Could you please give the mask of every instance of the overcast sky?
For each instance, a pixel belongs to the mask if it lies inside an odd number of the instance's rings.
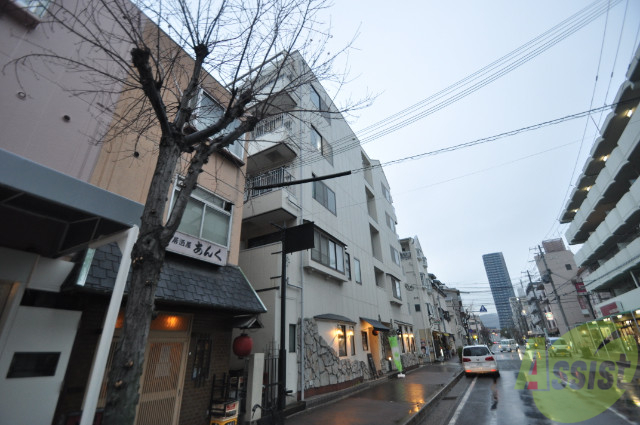
[[[615,6],[595,19],[579,12],[592,3],[585,1],[404,1],[392,5],[387,1],[337,1],[330,11],[335,45],[346,42],[358,31],[359,36],[349,56],[350,75],[355,79],[337,97],[338,104],[347,97],[360,98],[369,93],[379,94],[373,105],[348,118],[369,156],[384,163],[474,141],[597,108],[612,103],[638,43],[640,24],[640,0],[609,1]],[[464,291],[485,291],[464,295],[463,302],[477,310],[484,304],[490,313],[495,311],[482,261],[482,254],[502,251],[516,289],[523,271],[535,269],[532,250],[544,240],[563,237],[566,227],[557,220],[590,150],[607,111],[576,119],[442,154],[424,156],[384,167],[397,212],[399,237],[418,236],[427,257],[430,271],[446,284]],[[475,88],[465,95],[467,85],[435,95],[502,58],[495,67],[476,74]],[[557,30],[517,56],[504,58],[508,54],[558,26]],[[396,114],[405,119],[415,117],[412,123],[393,121],[398,128],[370,127]],[[410,108],[425,100],[422,108]]]

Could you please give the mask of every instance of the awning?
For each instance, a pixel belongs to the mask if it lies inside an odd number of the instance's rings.
[[[143,205],[41,165],[1,149],[0,150],[0,217],[0,233],[2,237],[1,246],[20,251],[26,251],[50,258],[56,258],[82,249],[93,242],[124,231],[139,223]]]
[[[241,315],[249,317],[266,312],[266,308],[239,267],[230,265],[224,266],[218,266],[186,257],[177,254],[167,253],[162,268],[155,296],[156,301],[160,301],[204,307],[227,311],[230,315]],[[97,249],[84,286],[67,285],[76,290],[106,293],[112,292],[115,279],[114,265],[119,263],[121,255],[119,249],[113,244],[108,244]],[[75,283],[75,279],[71,276],[67,283]]]
[[[355,322],[348,318],[347,317],[335,314],[320,314],[322,315],[318,315],[314,316],[314,319],[319,320],[342,322],[353,324],[355,324]]]
[[[372,326],[373,326],[374,330],[386,332],[390,330],[390,328],[379,321],[378,320],[361,317],[360,318],[360,319],[368,323]]]

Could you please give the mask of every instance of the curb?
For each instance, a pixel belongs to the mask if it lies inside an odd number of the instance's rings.
[[[463,368],[452,380],[439,391],[429,400],[425,404],[417,413],[401,425],[417,425],[419,421],[425,418],[427,414],[431,409],[435,403],[442,398],[445,394],[449,392],[452,387],[459,381],[464,374]]]

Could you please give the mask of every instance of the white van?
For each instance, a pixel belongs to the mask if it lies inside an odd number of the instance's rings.
[[[500,347],[500,351],[502,352],[507,351],[511,352],[513,350],[517,351],[520,348],[514,339],[503,339],[505,340],[501,340],[499,345]]]

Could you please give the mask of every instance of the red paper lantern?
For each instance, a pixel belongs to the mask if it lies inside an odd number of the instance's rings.
[[[248,356],[251,352],[252,348],[252,340],[250,336],[244,333],[234,339],[232,349],[233,347],[233,353],[239,357],[244,357]]]
[[[372,332],[372,335],[377,336],[379,332],[378,331],[374,329]]]

